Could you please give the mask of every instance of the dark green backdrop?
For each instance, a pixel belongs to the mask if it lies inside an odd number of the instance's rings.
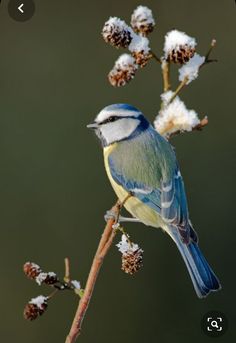
[[[36,343],[63,342],[72,320],[78,302],[73,294],[61,294],[50,305],[44,316],[31,324],[22,318],[22,310],[28,299],[41,293],[47,294],[47,288],[41,287],[26,279],[22,272],[22,264],[28,260],[33,260],[49,270],[53,270],[63,275],[63,259],[66,255],[71,258],[73,276],[84,283],[104,224],[103,217],[105,211],[113,204],[115,197],[104,172],[101,149],[96,139],[86,128],[86,124],[92,121],[96,113],[108,103],[127,102],[139,107],[152,121],[157,113],[162,85],[159,67],[153,62],[140,72],[131,84],[121,89],[114,89],[108,84],[106,76],[120,52],[104,43],[100,34],[104,21],[111,15],[119,16],[128,21],[132,11],[141,1],[111,1],[41,0],[36,2],[36,15],[26,23],[15,22],[7,14],[7,1],[2,1],[0,12],[0,224],[1,231],[0,340],[5,343]],[[229,318],[230,330],[218,342],[231,343],[235,337],[235,268],[233,255],[235,248],[234,170],[235,166],[235,115],[234,111],[235,83],[235,22],[236,8],[234,0],[167,0],[151,1],[145,0],[140,3],[151,7],[157,20],[157,27],[151,38],[153,50],[160,53],[164,34],[174,27],[184,31],[197,38],[200,53],[205,53],[212,38],[216,38],[218,43],[213,55],[220,61],[203,69],[198,80],[192,83],[182,95],[188,107],[209,116],[210,124],[202,133],[184,134],[173,139],[185,181],[192,221],[199,234],[201,247],[222,282],[223,290],[201,301],[197,298],[180,256],[171,240],[159,230],[150,229],[140,224],[131,224],[126,226],[134,241],[139,243],[145,251],[144,268],[134,277],[129,277],[120,271],[120,255],[116,248],[112,248],[100,274],[80,339],[81,343],[103,342],[162,343],[212,342],[200,331],[200,320],[207,310],[222,310]]]

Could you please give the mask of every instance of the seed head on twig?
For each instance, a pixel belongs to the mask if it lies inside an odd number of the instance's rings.
[[[58,282],[59,280],[57,276],[54,272],[44,272],[41,268],[40,266],[33,262],[26,262],[23,267],[23,270],[26,276],[33,280],[35,280],[40,286],[43,282],[44,283],[48,285],[52,285]]]
[[[102,31],[102,35],[105,41],[106,42],[117,48],[127,48],[131,42],[132,40],[132,29],[129,28],[124,21],[116,17],[110,17],[110,19],[105,23]]]
[[[142,266],[143,260],[143,253],[142,249],[138,249],[135,251],[131,251],[123,254],[122,257],[122,267],[121,269],[126,273],[132,275],[139,271]]]
[[[121,269],[126,273],[132,275],[139,271],[142,266],[143,262],[143,251],[138,245],[131,242],[127,237],[127,235],[123,234],[122,237],[121,241],[117,244],[117,246],[119,250],[122,254],[122,265]]]
[[[136,33],[139,33],[145,36],[151,32],[153,31],[155,25],[155,21],[153,17],[151,9],[145,6],[138,6],[134,11],[131,17],[131,25],[133,29]]]
[[[26,305],[24,309],[24,318],[31,321],[36,319],[43,314],[46,310],[48,305],[47,300],[48,302],[48,297],[46,297],[42,295],[39,296],[31,299],[31,301],[27,304]]]
[[[135,61],[140,67],[144,67],[150,59],[152,56],[151,51],[149,46],[149,42],[148,38],[135,34],[133,34],[133,38],[131,43],[129,46],[129,50],[131,51],[132,55],[135,59]]]
[[[31,262],[26,262],[23,267],[23,270],[26,276],[31,279],[36,279],[36,278],[42,271],[41,267],[35,263]]]
[[[118,87],[126,85],[130,80],[134,78],[136,71],[138,67],[136,63],[135,64],[135,60],[131,55],[127,54],[122,54],[115,63],[115,64],[113,68],[108,75],[109,82],[110,82],[112,86],[114,86]]]
[[[43,272],[39,274],[36,278],[37,279],[35,279],[39,286],[40,285],[43,283],[44,283],[48,285],[52,285],[58,282],[59,281],[57,275],[53,272]]]
[[[187,62],[194,56],[195,52],[196,40],[183,32],[177,30],[173,30],[169,32],[168,32],[165,37],[164,50],[164,58],[168,61],[176,63],[183,64]]]

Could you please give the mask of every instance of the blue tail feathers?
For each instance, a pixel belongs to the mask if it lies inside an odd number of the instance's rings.
[[[202,253],[197,243],[192,241],[188,244],[183,243],[180,238],[175,235],[175,241],[184,260],[188,270],[193,283],[193,285],[198,296],[200,298],[206,297],[210,292],[220,290],[221,286],[218,279],[212,270]]]
[[[212,270],[201,251],[197,243],[191,242],[187,247],[188,250],[192,258],[187,262],[189,263],[191,272],[193,276],[192,280],[197,294],[201,298],[207,296],[211,291],[215,291],[220,290],[221,286],[218,279]]]

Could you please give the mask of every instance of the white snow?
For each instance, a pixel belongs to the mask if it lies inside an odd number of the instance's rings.
[[[142,52],[145,54],[149,53],[150,49],[149,45],[149,41],[148,38],[138,35],[132,32],[132,40],[128,48],[132,52]]]
[[[117,246],[119,251],[123,254],[133,252],[139,249],[141,250],[138,245],[139,244],[136,244],[132,243],[132,246],[129,242],[125,234],[122,234],[122,236],[121,241],[117,244],[115,245]]]
[[[47,303],[48,297],[46,297],[42,295],[39,296],[35,298],[32,298],[30,302],[28,303],[36,305],[39,309],[43,309],[42,305]]]
[[[47,273],[49,277],[55,277],[56,279],[56,274],[53,272],[49,272]]]
[[[139,26],[141,26],[143,23],[144,20],[147,24],[152,24],[153,26],[155,25],[155,21],[153,17],[152,10],[145,6],[141,6],[140,4],[134,11],[132,15],[131,20],[133,20],[135,19],[139,21],[139,24],[136,20],[136,25]]]
[[[201,65],[205,62],[205,57],[200,56],[199,54],[195,54],[190,60],[179,69],[179,81],[182,81],[186,78],[184,77],[188,77],[188,80],[186,84],[188,84],[192,81],[196,79],[198,76],[199,69]]]
[[[163,107],[160,111],[154,122],[154,126],[158,132],[164,136],[167,136],[172,133],[178,131],[192,131],[192,128],[201,122],[199,121],[198,114],[193,110],[188,110],[185,105],[183,101],[177,96],[169,105],[168,102],[173,94],[172,90],[161,95],[163,103]]]
[[[190,48],[195,48],[196,44],[197,44],[195,38],[189,36],[185,33],[177,30],[171,30],[173,31],[169,31],[165,36],[164,51],[165,58],[167,58],[168,54],[173,50],[177,50],[182,46],[188,45]]]
[[[164,105],[168,105],[167,104],[171,98],[174,93],[172,92],[174,91],[167,91],[161,94],[161,99],[164,104]]]
[[[117,17],[110,17],[108,21],[105,22],[104,27],[107,26],[116,27],[116,29],[120,31],[127,30],[133,30],[125,23],[126,22]]]
[[[137,69],[138,67],[135,63],[135,59],[129,54],[123,54],[116,60],[115,64],[115,68],[119,68],[123,70],[126,70],[128,66],[128,69],[130,65],[135,66]]]
[[[37,285],[41,285],[45,280],[48,276],[51,277],[56,277],[56,274],[54,272],[50,272],[46,273],[45,272],[41,272],[35,279],[35,281],[39,284]]]
[[[74,287],[76,289],[81,289],[81,285],[79,281],[75,280],[72,280],[71,283]]]
[[[35,280],[38,284],[39,285],[40,285],[44,282],[47,277],[48,273],[41,272],[35,279]]]

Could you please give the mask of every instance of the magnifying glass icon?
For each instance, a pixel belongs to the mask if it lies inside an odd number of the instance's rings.
[[[219,327],[217,321],[214,320],[211,322],[211,326],[218,329]]]

